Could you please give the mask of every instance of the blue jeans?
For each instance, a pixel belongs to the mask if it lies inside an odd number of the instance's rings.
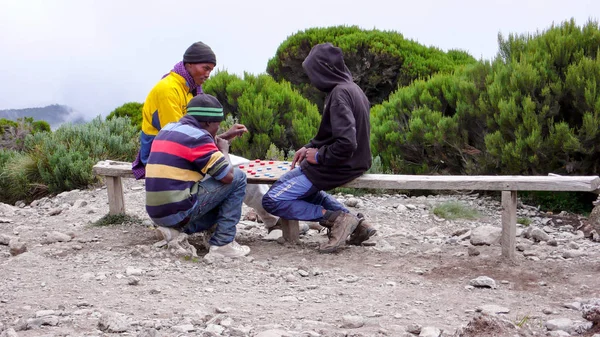
[[[185,233],[190,234],[207,230],[216,224],[216,229],[209,241],[210,245],[222,246],[231,242],[235,239],[236,231],[236,226],[241,217],[242,205],[244,199],[246,187],[246,175],[239,168],[234,168],[234,177],[231,184],[225,184],[213,178],[208,179],[199,183],[197,195],[197,202],[190,215],[190,219],[184,229]]]
[[[320,190],[313,185],[303,173],[300,167],[296,168],[284,174],[279,180],[275,182],[264,196],[262,201],[264,209],[270,213],[281,218],[290,220],[319,221],[323,220],[323,209],[331,211],[341,210],[346,213],[350,213],[344,206],[333,197],[325,192]]]

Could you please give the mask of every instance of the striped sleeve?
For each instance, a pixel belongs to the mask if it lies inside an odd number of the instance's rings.
[[[202,167],[202,172],[207,173],[215,179],[220,180],[224,178],[231,169],[231,167],[229,163],[226,159],[223,153],[217,150],[216,152],[212,153],[208,161],[204,161],[205,163],[204,167]]]

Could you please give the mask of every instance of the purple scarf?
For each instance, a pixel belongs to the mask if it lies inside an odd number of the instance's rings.
[[[189,74],[185,68],[183,61],[176,63],[175,65],[171,71],[181,76],[186,80],[187,84],[190,89],[190,92],[194,91],[195,88],[196,90],[196,95],[197,95],[203,92],[202,90],[202,86],[200,85],[196,85],[194,80],[192,76]],[[169,75],[169,72],[162,77],[163,78]]]

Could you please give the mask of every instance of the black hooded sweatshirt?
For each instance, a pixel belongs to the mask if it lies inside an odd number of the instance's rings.
[[[318,188],[322,190],[329,190],[340,186],[360,176],[371,167],[372,161],[370,146],[370,105],[366,96],[360,87],[353,82],[351,73],[345,65],[341,49],[329,43],[325,43],[314,46],[302,65],[312,84],[319,90],[327,93],[321,121],[317,134],[305,147],[318,149],[318,164],[310,164],[304,159],[301,163],[301,169],[308,179]]]

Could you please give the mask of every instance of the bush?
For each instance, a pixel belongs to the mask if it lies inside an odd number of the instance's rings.
[[[313,28],[301,31],[291,36],[280,45],[275,56],[268,63],[267,72],[278,81],[286,80],[321,109],[325,95],[310,85],[310,81],[302,69],[302,63],[313,46],[320,43],[329,42],[341,48],[344,54],[344,60],[352,74],[355,82],[364,90],[372,105],[380,103],[388,97],[391,92],[399,86],[406,86],[416,79],[421,78],[426,78],[437,72],[450,72],[458,65],[475,63],[475,59],[465,52],[456,50],[445,53],[436,48],[423,46],[416,42],[404,38],[400,33],[391,31],[365,30],[355,26],[337,26],[324,28]]]
[[[477,219],[480,215],[478,211],[463,204],[455,201],[451,201],[438,205],[433,208],[433,213],[438,217],[450,220],[461,219],[468,219],[470,220]]]
[[[426,80],[418,80],[392,94],[386,102],[372,108],[372,147],[374,154],[381,156],[384,166],[395,172],[420,174],[431,173],[454,174],[521,174],[544,175],[551,172],[563,174],[597,175],[600,167],[600,87],[600,61],[597,56],[600,45],[600,30],[596,22],[591,22],[580,28],[570,21],[533,36],[511,36],[507,39],[499,37],[500,53],[492,63],[484,62],[457,68],[450,74],[437,74]]]
[[[133,102],[129,102],[122,105],[111,112],[110,112],[106,118],[106,120],[110,120],[114,118],[121,117],[129,117],[130,121],[133,126],[137,127],[138,131],[141,130],[143,117],[142,113],[143,103]]]
[[[43,183],[47,186],[50,193],[55,193],[80,188],[85,188],[95,182],[96,178],[92,173],[92,167],[97,161],[108,159],[130,161],[134,159],[138,149],[138,136],[137,129],[133,126],[128,118],[117,117],[103,122],[99,117],[86,124],[64,124],[53,133],[40,133],[32,135],[26,139],[27,153],[35,164]]]
[[[30,117],[25,117],[23,118],[19,118],[15,121],[4,119],[0,119],[0,149],[4,149],[23,150],[25,138],[29,135],[41,132],[51,132],[50,125],[44,121],[35,121]]]
[[[0,202],[13,204],[17,201],[22,200],[28,201],[33,199],[44,194],[48,191],[42,183],[36,167],[30,156],[25,153],[12,150],[4,150],[0,149]]]
[[[316,107],[291,88],[288,82],[277,83],[269,75],[255,75],[245,74],[243,79],[223,71],[211,77],[203,86],[204,91],[218,98],[223,105],[226,113],[232,116],[233,120],[245,125],[250,131],[231,143],[231,152],[250,159],[257,158],[265,158],[272,143],[278,150],[287,151],[298,149],[307,143],[316,133],[320,120],[320,116]]]
[[[437,74],[426,80],[417,80],[410,85],[399,89],[389,97],[388,101],[371,109],[371,144],[374,155],[381,157],[383,168],[395,173],[414,174],[439,173],[450,174],[469,174],[478,173],[477,163],[480,153],[484,150],[484,139],[486,124],[486,110],[480,107],[480,102],[485,96],[485,79],[491,68],[486,62],[457,69],[453,74]]]

